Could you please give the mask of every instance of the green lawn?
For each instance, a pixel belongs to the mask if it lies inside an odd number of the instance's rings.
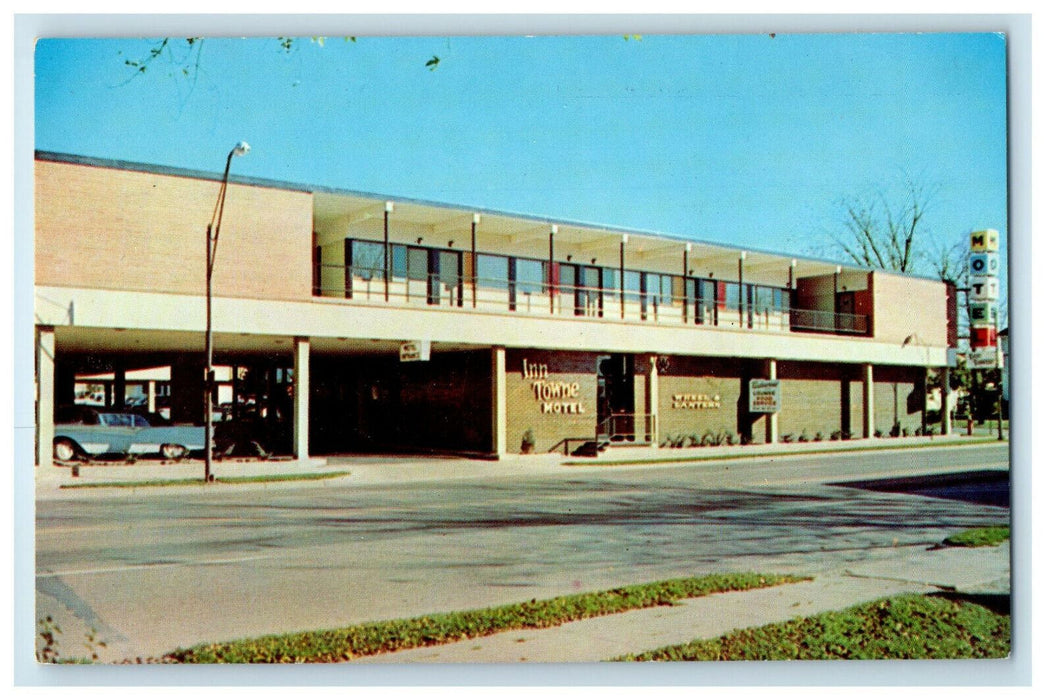
[[[679,600],[722,592],[763,588],[807,579],[794,576],[742,573],[713,575],[657,582],[476,610],[437,614],[414,618],[361,624],[337,629],[268,636],[225,643],[205,644],[172,652],[163,661],[187,663],[278,663],[337,662],[380,653],[440,644],[489,635],[508,630],[553,627],[568,622],[639,609],[674,604]]]
[[[938,596],[905,595],[873,602],[843,610],[734,632],[718,638],[667,647],[618,659],[628,661],[780,660],[885,659],[939,659],[1004,658],[1010,653],[1010,623],[1005,596],[971,601],[967,599]]]
[[[946,538],[942,543],[946,546],[969,547],[996,546],[1009,539],[1011,529],[1007,526],[989,526],[980,528],[970,529]]]

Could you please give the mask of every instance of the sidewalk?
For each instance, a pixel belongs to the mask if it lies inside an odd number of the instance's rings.
[[[810,581],[742,592],[732,592],[685,600],[674,606],[647,609],[573,622],[555,628],[515,630],[460,642],[355,659],[354,663],[596,662],[700,639],[718,637],[738,629],[749,628],[840,609],[880,598],[907,593],[930,593],[951,591],[962,593],[1009,594],[1009,543],[997,547],[932,549],[906,546],[882,560],[869,560],[844,570],[819,573]]]
[[[921,437],[861,439],[845,442],[789,443],[671,449],[647,446],[610,448],[595,458],[569,457],[559,454],[504,455],[498,460],[440,456],[367,456],[353,455],[311,458],[305,460],[285,459],[260,460],[250,459],[217,460],[212,464],[215,478],[303,475],[348,472],[347,478],[361,484],[389,484],[438,480],[552,474],[577,468],[598,467],[609,468],[672,467],[679,463],[818,453],[854,452],[862,450],[898,449],[938,445],[961,446],[990,442],[953,435]],[[90,484],[126,484],[130,482],[204,479],[204,461],[197,459],[177,462],[142,460],[132,463],[76,463],[77,476],[73,475],[73,464],[36,469],[37,497],[56,495],[62,487]]]

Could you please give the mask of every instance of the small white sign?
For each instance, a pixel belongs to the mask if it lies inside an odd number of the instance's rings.
[[[430,360],[430,348],[431,350],[430,340],[422,340],[418,341],[408,341],[401,344],[399,356],[401,362],[424,361]]]
[[[998,348],[994,347],[985,347],[983,348],[970,349],[967,354],[966,361],[967,367],[974,369],[993,369],[1001,367],[1001,354]]]
[[[780,409],[781,397],[780,384],[779,380],[768,380],[754,379],[749,381],[749,411],[755,413],[777,413]]]

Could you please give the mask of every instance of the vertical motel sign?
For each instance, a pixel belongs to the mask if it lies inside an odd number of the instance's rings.
[[[970,324],[970,349],[967,365],[972,368],[995,368],[1000,366],[998,348],[998,305],[1000,292],[998,275],[1000,270],[999,243],[998,230],[987,229],[970,233],[970,253],[968,259],[968,308]]]

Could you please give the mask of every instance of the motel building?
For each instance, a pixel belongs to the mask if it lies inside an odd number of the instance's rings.
[[[495,458],[532,448],[537,452],[664,444],[681,436],[726,436],[753,443],[848,434],[859,439],[889,433],[949,432],[949,410],[933,425],[925,425],[926,373],[947,371],[956,344],[955,293],[942,282],[829,262],[628,230],[295,184],[232,177],[228,186],[213,276],[214,365],[223,369],[214,400],[231,405],[216,418],[235,421],[249,412],[262,423],[275,451],[301,458],[341,454],[445,453]],[[54,412],[78,401],[78,386],[105,377],[104,403],[122,409],[134,372],[163,377],[166,410],[173,422],[204,423],[206,297],[205,239],[220,187],[221,175],[37,151],[35,166],[35,309],[38,465],[53,464]]]

